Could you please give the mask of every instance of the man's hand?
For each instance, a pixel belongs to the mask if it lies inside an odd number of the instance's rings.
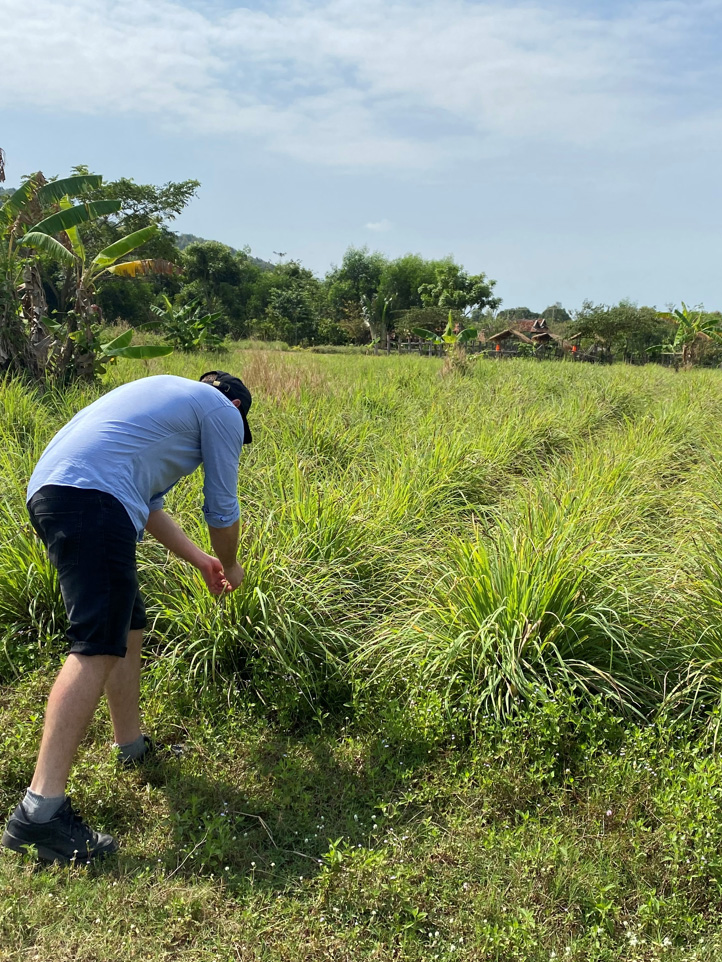
[[[227,561],[234,559],[224,568],[223,562],[217,557],[208,554],[192,542],[172,519],[161,509],[150,514],[145,529],[176,555],[194,565],[200,572],[210,592],[215,595],[220,595],[227,591],[234,591],[244,579],[244,570],[235,558],[238,544],[238,522],[226,529],[209,529],[214,550]]]
[[[210,555],[204,555],[203,559],[200,560],[197,566],[210,593],[216,595],[220,595],[227,591],[233,590],[237,585],[232,586],[227,578],[222,565],[218,559]]]

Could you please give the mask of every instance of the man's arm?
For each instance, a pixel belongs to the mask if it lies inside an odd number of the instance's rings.
[[[223,567],[225,576],[232,590],[239,586],[244,576],[244,570],[237,560],[237,555],[239,543],[240,520],[227,527],[223,528],[208,527],[212,547]]]
[[[230,561],[228,574],[226,572],[224,562],[220,557],[216,558],[208,554],[192,542],[172,518],[161,509],[150,513],[145,526],[146,530],[170,551],[177,556],[198,568],[210,592],[217,595],[227,590],[233,590],[242,582],[243,570],[236,560],[236,555],[238,540],[238,524],[235,525],[235,546],[232,559],[224,549],[223,558]],[[213,531],[227,532],[231,529],[211,529],[211,539],[215,551],[219,553],[213,538]]]

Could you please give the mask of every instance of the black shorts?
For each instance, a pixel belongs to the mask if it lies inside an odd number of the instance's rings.
[[[84,655],[106,654],[125,657],[128,630],[145,628],[146,622],[145,606],[138,587],[136,563],[136,530],[127,512],[115,496],[96,490],[46,484],[27,503],[32,525],[45,545],[51,562],[58,570],[60,587],[70,625],[67,633],[71,652]]]

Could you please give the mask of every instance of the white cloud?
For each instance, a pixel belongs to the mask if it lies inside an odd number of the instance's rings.
[[[392,222],[387,219],[383,219],[377,222],[370,222],[365,225],[366,229],[376,232],[389,232],[393,227]]]
[[[637,0],[615,15],[585,13],[580,3],[485,0],[364,0],[278,0],[261,10],[242,7],[224,11],[209,5],[193,9],[173,0],[125,0],[122,6],[109,0],[37,0],[33,7],[32,59],[28,59],[26,2],[4,0],[0,60],[3,64],[3,99],[16,107],[98,115],[141,114],[198,135],[230,135],[315,164],[352,167],[433,168],[447,155],[481,157],[548,146],[608,150],[673,143],[683,130],[718,144],[722,127],[721,113],[704,91],[718,89],[720,72],[714,57],[685,59],[680,52],[721,27],[722,0]]]

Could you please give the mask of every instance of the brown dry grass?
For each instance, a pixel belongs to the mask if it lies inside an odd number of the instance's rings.
[[[248,386],[252,393],[257,393],[267,399],[284,400],[291,398],[299,399],[304,389],[316,394],[322,392],[327,386],[327,379],[318,362],[305,356],[301,358],[291,354],[263,351],[244,351],[240,356],[240,363],[236,362],[236,372]]]

